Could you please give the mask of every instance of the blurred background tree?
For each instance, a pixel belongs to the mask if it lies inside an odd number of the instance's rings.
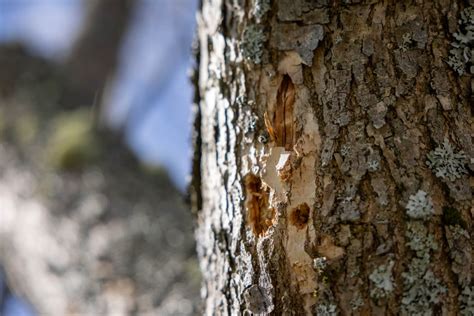
[[[93,315],[188,315],[197,312],[200,276],[196,263],[190,211],[184,205],[182,196],[186,185],[185,176],[189,169],[189,121],[192,90],[187,78],[194,17],[195,1],[116,0],[94,1],[69,0],[25,1],[1,0],[0,5],[0,173],[0,265],[4,272],[0,276],[0,315],[63,315],[70,314]],[[16,301],[19,295],[31,304],[31,309]]]

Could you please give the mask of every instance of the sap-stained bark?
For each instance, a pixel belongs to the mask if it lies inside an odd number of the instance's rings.
[[[199,22],[200,55],[199,64],[199,81],[202,145],[197,149],[201,154],[201,190],[202,202],[197,229],[198,247],[204,278],[205,314],[262,313],[266,314],[371,315],[420,313],[453,315],[473,310],[465,300],[473,283],[459,265],[472,266],[472,222],[470,175],[462,173],[457,177],[438,177],[426,162],[429,153],[439,147],[447,153],[436,166],[457,165],[452,169],[473,168],[469,161],[473,154],[469,106],[471,78],[467,75],[460,77],[446,64],[454,21],[465,5],[446,1],[419,1],[415,4],[391,2],[355,1],[351,4],[277,0],[263,20],[253,16],[254,8],[229,1],[203,1]],[[276,211],[275,216],[262,234],[256,234],[247,220],[249,195],[243,179],[250,174],[259,178],[268,193],[268,208]],[[262,63],[255,65],[238,51],[243,28],[256,24],[266,31]],[[282,85],[288,88],[288,79],[294,86],[294,102],[291,116],[281,109]],[[408,219],[414,208],[432,206],[434,211],[428,218]],[[455,208],[458,220],[447,223],[443,214],[446,206]],[[278,139],[293,134],[291,145]],[[261,299],[249,300],[249,288]],[[451,149],[442,147],[445,138],[449,139]],[[260,195],[253,195],[253,201],[259,202]],[[408,200],[421,199],[411,203],[407,211]],[[308,16],[319,16],[313,23]],[[288,117],[294,124],[288,128]]]

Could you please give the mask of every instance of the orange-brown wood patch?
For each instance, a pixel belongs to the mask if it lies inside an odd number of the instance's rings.
[[[272,226],[275,218],[275,211],[273,208],[269,208],[268,200],[269,196],[269,188],[265,187],[259,177],[249,172],[244,179],[246,191],[247,224],[251,227],[255,235],[259,236],[265,233],[270,226]]]
[[[302,229],[306,227],[309,220],[310,213],[310,209],[308,205],[309,204],[304,203],[299,205],[291,211],[289,220],[291,224],[295,226],[299,229]]]

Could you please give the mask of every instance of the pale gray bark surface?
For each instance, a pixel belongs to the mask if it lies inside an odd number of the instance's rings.
[[[420,314],[469,315],[473,314],[472,255],[472,122],[471,118],[472,82],[468,49],[462,76],[447,64],[452,45],[473,21],[461,21],[461,12],[472,12],[467,1],[302,1],[247,1],[203,0],[198,19],[197,123],[194,187],[195,210],[198,214],[197,242],[201,268],[204,274],[203,295],[206,315],[264,314],[371,315]],[[465,39],[472,49],[472,41],[468,34]]]

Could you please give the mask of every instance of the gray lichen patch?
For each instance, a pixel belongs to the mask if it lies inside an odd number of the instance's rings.
[[[472,48],[474,44],[474,7],[471,6],[464,9],[461,13],[461,17],[458,22],[458,31],[452,35],[455,39],[451,44],[452,48],[449,53],[447,64],[451,66],[460,76],[468,72],[474,75],[474,56]]]
[[[262,26],[253,24],[248,26],[244,32],[242,41],[240,46],[243,56],[247,59],[251,61],[256,64],[261,64],[262,60],[264,45],[267,39],[266,35]]]
[[[253,13],[254,15],[258,20],[262,19],[271,8],[271,0],[255,0],[255,3]]]
[[[428,36],[425,25],[419,17],[406,22],[398,28],[395,34],[398,48],[394,51],[394,55],[397,67],[408,79],[415,78],[419,72],[426,66],[427,59],[423,51],[426,47]],[[402,86],[397,89],[399,90],[398,94],[405,94],[403,90],[410,91],[412,90],[409,88],[403,89]],[[410,84],[415,83],[406,81],[402,84]]]
[[[356,293],[356,295],[354,295],[354,297],[350,302],[351,309],[354,311],[358,310],[360,307],[364,306],[364,301],[360,294],[361,293]]]
[[[402,52],[406,52],[411,49],[424,49],[427,43],[428,39],[428,34],[426,28],[423,23],[421,19],[418,17],[414,19],[405,23],[397,29],[396,34],[396,38],[398,46]]]
[[[355,201],[353,201],[351,197],[346,197],[342,199],[337,208],[337,213],[339,214],[339,218],[343,221],[346,222],[355,222],[359,221],[361,217],[361,213],[358,207],[358,203]]]
[[[434,214],[434,210],[431,198],[430,198],[426,192],[419,190],[415,195],[411,195],[408,202],[406,206],[406,212],[409,217],[413,219],[426,219]]]
[[[402,315],[433,315],[433,306],[441,302],[441,296],[446,293],[446,289],[439,279],[436,277],[430,268],[431,260],[430,252],[438,249],[433,235],[428,233],[428,229],[419,221],[408,222],[406,236],[408,240],[406,246],[410,249],[415,252],[415,255],[407,266],[407,270],[402,274],[404,289],[402,300]]]
[[[466,286],[459,297],[460,307],[460,314],[464,316],[473,316],[474,314],[474,286]]]
[[[446,288],[441,283],[439,279],[435,276],[431,270],[427,270],[425,261],[418,259],[414,259],[408,267],[409,272],[403,274],[404,283],[406,290],[402,299],[402,310],[404,315],[432,315],[433,305],[437,304],[441,301],[440,296],[446,292]]]
[[[454,149],[446,138],[443,143],[433,150],[427,154],[427,159],[426,163],[435,173],[436,177],[442,178],[451,181],[455,180],[462,177],[462,175],[467,173],[465,166],[467,158],[463,151],[455,152]]]
[[[413,44],[413,39],[411,33],[407,32],[409,33],[405,33],[402,37],[402,42],[399,48],[404,52],[408,51]]]
[[[324,304],[319,304],[315,309],[315,315],[320,316],[334,316],[338,315],[337,308],[338,307],[334,304],[328,303],[322,303]]]
[[[429,257],[430,250],[437,250],[438,246],[432,234],[429,234],[427,229],[422,223],[417,221],[413,221],[408,223],[407,227],[406,236],[409,241],[405,244],[413,251],[414,251],[417,257],[422,258]]]
[[[458,283],[466,287],[472,281],[472,251],[471,240],[469,232],[458,224],[445,226],[446,239],[448,244],[449,251],[449,255],[452,261],[451,266],[451,270],[457,275]]]
[[[319,43],[324,37],[324,30],[322,25],[313,25],[301,26],[295,23],[288,23],[286,24],[276,24],[273,29],[271,42],[272,46],[280,50],[286,51],[293,50],[299,54],[305,65],[312,65],[314,50],[318,47]]]
[[[322,274],[327,267],[328,265],[328,261],[326,257],[318,257],[313,260],[313,268],[319,273],[317,274]]]
[[[376,299],[385,297],[391,293],[394,289],[392,270],[394,265],[394,261],[389,261],[387,264],[379,266],[369,275],[369,280],[372,282],[373,286],[372,290],[370,292],[370,296]]]
[[[379,167],[379,162],[375,160],[372,160],[368,162],[368,171],[373,172],[377,171]]]
[[[247,306],[247,310],[255,314],[269,313],[275,308],[271,300],[271,296],[269,294],[267,290],[255,284],[252,285],[244,291],[243,295]]]

